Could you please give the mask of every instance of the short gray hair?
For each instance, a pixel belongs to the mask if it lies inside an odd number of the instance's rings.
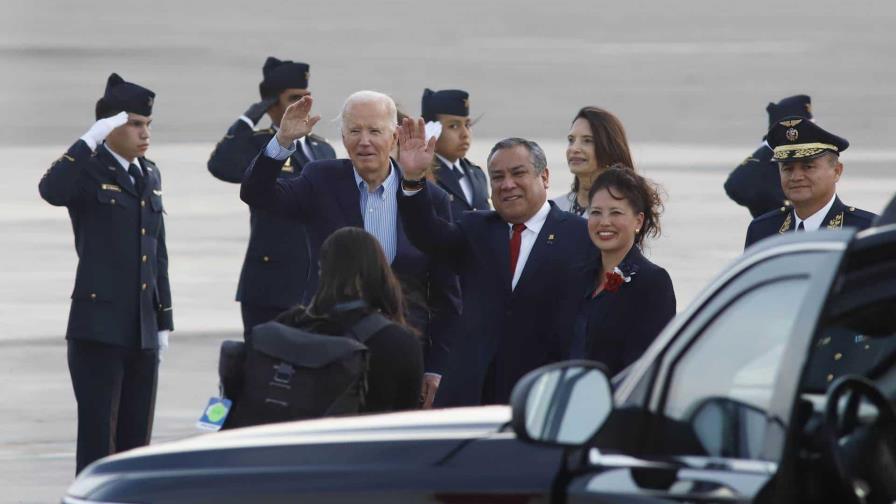
[[[487,164],[489,166],[495,153],[501,150],[511,149],[518,146],[526,148],[530,155],[530,160],[534,168],[536,174],[541,174],[547,168],[546,156],[542,148],[536,142],[516,137],[511,137],[500,141],[494,145],[487,158]]]
[[[348,109],[352,106],[359,103],[373,103],[380,104],[384,106],[388,115],[387,120],[392,131],[396,130],[397,122],[397,108],[393,99],[388,95],[376,91],[366,90],[361,90],[350,95],[345,101],[340,114],[341,128],[346,126],[345,122]]]

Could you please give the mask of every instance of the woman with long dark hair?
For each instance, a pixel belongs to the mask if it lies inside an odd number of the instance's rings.
[[[624,369],[638,358],[676,313],[676,301],[671,279],[666,271],[643,256],[641,248],[646,238],[658,236],[660,231],[659,215],[663,209],[657,187],[627,167],[615,164],[597,177],[589,192],[588,229],[591,239],[600,252],[599,260],[585,268],[583,294],[575,326],[572,354],[575,358],[583,357],[601,362],[606,365],[611,376]]]
[[[278,316],[277,322],[317,333],[342,336],[358,321],[369,313],[378,312],[394,323],[377,332],[366,341],[370,356],[367,378],[368,389],[363,412],[388,411],[411,409],[418,407],[423,372],[422,351],[417,335],[405,322],[403,298],[400,285],[393,272],[378,241],[363,229],[347,227],[338,230],[325,240],[319,254],[320,278],[317,292],[308,307],[298,306]]]
[[[620,120],[610,112],[594,106],[588,106],[580,109],[574,118],[567,138],[568,144],[566,153],[569,170],[575,176],[570,192],[553,199],[559,209],[584,216],[589,206],[588,192],[596,178],[610,166],[616,164],[634,168],[624,128]]]

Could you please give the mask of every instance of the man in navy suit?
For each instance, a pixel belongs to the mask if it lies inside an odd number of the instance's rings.
[[[868,228],[875,218],[875,214],[842,203],[836,193],[836,184],[844,171],[838,155],[849,147],[849,141],[826,131],[815,123],[803,117],[791,116],[776,122],[769,131],[766,139],[774,154],[773,160],[778,163],[782,188],[787,199],[792,202],[792,209],[785,206],[755,218],[748,227],[745,248],[766,237],[793,231],[815,231],[821,229],[838,229],[843,227]]]
[[[254,326],[270,320],[303,300],[307,281],[311,268],[305,227],[298,222],[255,208],[250,208],[250,237],[237,288],[236,300],[240,303],[245,334]],[[210,156],[207,165],[212,175],[227,182],[240,183],[246,170],[262,148],[268,144],[278,128],[285,109],[291,104],[309,94],[309,64],[268,57],[263,67],[263,81],[258,85],[262,100],[252,105],[233,123]],[[298,177],[306,164],[313,160],[336,159],[335,151],[322,137],[310,134],[297,140],[297,149],[282,165],[278,177],[286,179]],[[255,130],[255,126],[266,112],[273,123],[270,128]]]
[[[469,94],[462,90],[448,90],[434,91],[425,88],[421,105],[422,115],[428,126],[437,123],[439,127],[435,149],[434,174],[439,186],[447,192],[451,201],[453,217],[458,218],[464,211],[489,209],[487,180],[481,168],[468,160],[465,156],[470,147],[472,136],[472,124],[469,114]]]
[[[450,266],[460,276],[463,299],[462,327],[452,349],[452,357],[436,403],[441,406],[507,403],[514,383],[526,373],[542,365],[565,359],[569,351],[580,283],[575,277],[584,265],[596,259],[596,250],[588,236],[585,219],[560,210],[547,200],[549,175],[543,150],[535,142],[511,137],[495,145],[487,159],[494,211],[466,212],[452,224],[434,212],[434,190],[423,180],[427,155],[432,158],[434,140],[424,143],[423,120],[414,123],[406,120],[400,131],[400,148],[405,177],[399,202],[400,214],[408,235],[416,246]]]
[[[432,399],[438,386],[460,309],[457,277],[446,267],[435,262],[408,241],[397,215],[397,194],[402,175],[399,167],[390,157],[390,151],[397,138],[397,112],[393,100],[380,92],[360,91],[350,96],[344,104],[341,116],[343,142],[350,159],[319,161],[308,164],[298,178],[277,178],[284,162],[296,149],[295,142],[309,133],[320,117],[309,115],[313,98],[308,95],[287,108],[278,131],[247,171],[241,189],[241,199],[251,206],[296,219],[305,224],[309,239],[311,264],[317,264],[320,246],[331,233],[345,226],[362,227],[377,238],[402,285],[409,307],[408,321],[424,335],[424,363],[427,373],[424,378],[424,406]],[[433,186],[435,210],[442,219],[451,220],[448,196]],[[317,268],[312,268],[304,300],[310,300],[317,287]]]

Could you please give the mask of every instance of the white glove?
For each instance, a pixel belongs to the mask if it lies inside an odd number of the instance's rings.
[[[430,121],[425,124],[425,133],[426,141],[428,142],[430,138],[439,138],[442,130],[442,125],[440,121]]]
[[[169,338],[170,330],[159,330],[158,333],[158,350],[159,362],[163,361],[162,354],[168,349],[169,343]]]
[[[87,143],[91,150],[95,150],[97,146],[105,140],[105,139],[114,129],[127,123],[128,119],[128,113],[123,111],[114,116],[98,120],[94,124],[84,135],[79,137]]]

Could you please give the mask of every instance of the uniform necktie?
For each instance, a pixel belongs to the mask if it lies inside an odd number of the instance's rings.
[[[134,178],[134,185],[137,193],[142,195],[143,191],[143,175],[141,170],[137,165],[133,163],[129,165],[128,170],[129,175]]]
[[[514,224],[512,228],[513,232],[510,242],[510,269],[511,277],[514,276],[520,252],[521,244],[521,234],[526,228],[525,224]]]
[[[805,231],[804,223],[802,221],[798,224],[797,229],[798,230],[796,231],[801,232]]]

